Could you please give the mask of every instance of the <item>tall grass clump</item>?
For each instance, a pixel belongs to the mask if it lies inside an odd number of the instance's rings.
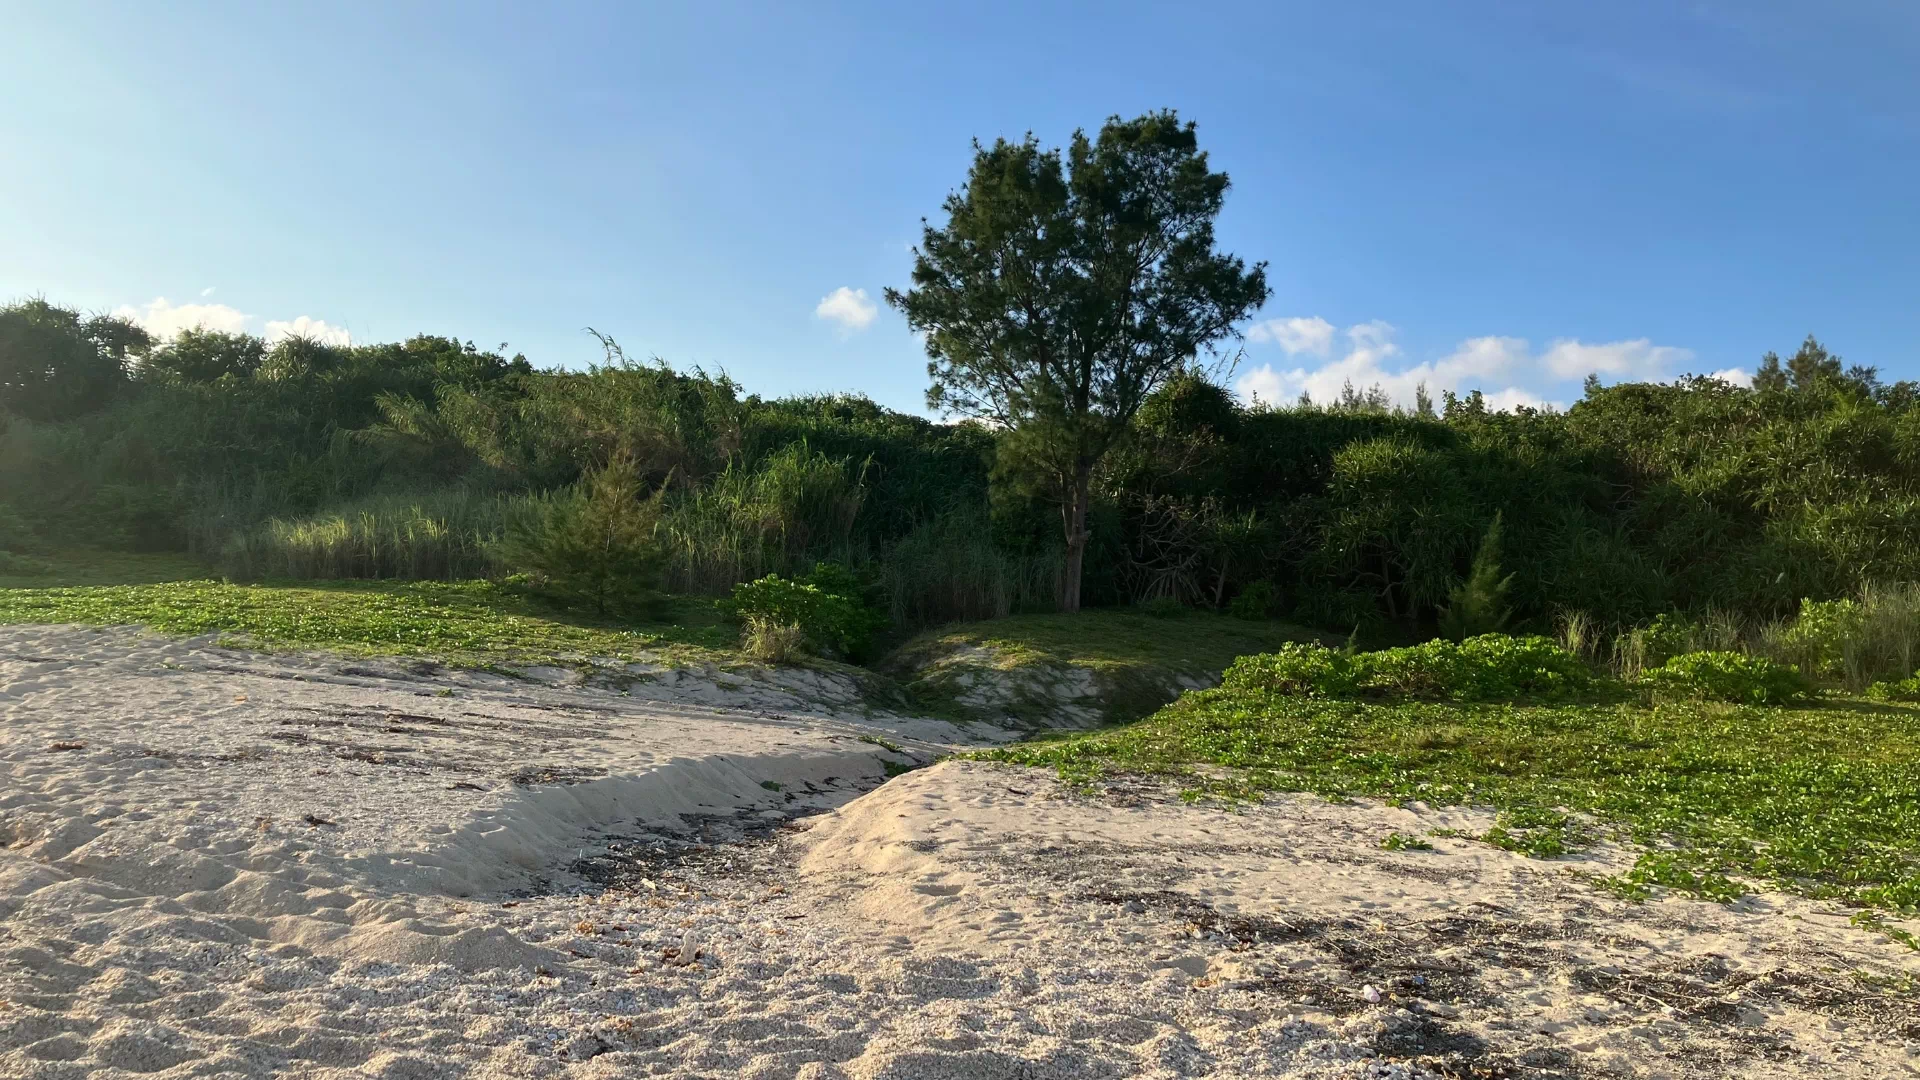
[[[1908,582],[1866,586],[1862,592],[1863,618],[1859,637],[1844,655],[1851,686],[1859,687],[1883,680],[1899,680],[1912,676],[1920,666],[1920,584]]]
[[[744,618],[741,640],[741,650],[752,658],[768,664],[786,664],[795,662],[809,653],[809,640],[805,629],[797,623],[784,623],[762,616],[755,615]]]
[[[1644,626],[1630,627],[1615,635],[1611,649],[1611,666],[1622,679],[1634,680],[1679,655],[1702,652],[1744,652],[1748,647],[1748,627],[1738,615],[1724,610],[1710,610],[1698,616],[1681,613],[1663,613]]]
[[[892,620],[900,626],[928,626],[946,622],[999,618],[1015,612],[1052,609],[1062,560],[1055,552],[1039,555],[1006,552],[993,543],[990,524],[984,514],[959,512],[922,523],[906,534],[889,554],[884,566],[884,581]]]
[[[1556,618],[1556,639],[1562,648],[1588,662],[1595,662],[1601,642],[1599,629],[1591,615],[1583,611],[1565,611]]]
[[[250,477],[210,476],[188,481],[181,493],[181,522],[185,553],[221,566],[237,578],[254,576],[244,563],[255,532],[271,519],[298,520],[311,515],[303,514],[288,500],[284,487],[269,476],[258,473]],[[231,560],[241,560],[238,569]]]
[[[1920,585],[1909,583],[1869,583],[1854,596],[1823,600],[1803,597],[1794,616],[1769,622],[1748,621],[1727,610],[1712,610],[1700,615],[1675,612],[1660,614],[1646,624],[1613,631],[1608,651],[1601,648],[1602,637],[1589,617],[1577,612],[1560,617],[1560,639],[1570,650],[1597,656],[1607,652],[1614,672],[1630,682],[1651,675],[1676,658],[1703,654],[1750,657],[1793,670],[1805,684],[1838,688],[1857,693],[1875,685],[1896,683],[1912,676],[1920,662]]]
[[[1856,597],[1822,601],[1803,599],[1796,617],[1764,627],[1755,644],[1755,652],[1795,668],[1805,677],[1839,685],[1857,692],[1877,682],[1902,680],[1912,675],[1920,661],[1920,586],[1912,583],[1867,584]]]
[[[220,553],[224,571],[236,579],[284,578],[317,580],[354,579],[457,580],[493,576],[500,571],[495,546],[505,526],[509,499],[455,489],[418,495],[383,495],[355,501],[328,513],[300,518],[271,518],[260,525],[235,533]]]
[[[668,588],[676,592],[724,596],[735,584],[775,573],[793,574],[823,559],[849,564],[860,560],[853,529],[866,497],[865,471],[848,460],[834,460],[800,442],[774,452],[753,467],[736,461],[715,477],[709,486],[677,500],[666,512],[660,525]]]

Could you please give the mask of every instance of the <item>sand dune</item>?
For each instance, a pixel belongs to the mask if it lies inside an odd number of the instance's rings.
[[[1385,833],[1480,824],[1473,813],[1283,799],[1241,812],[1188,805],[1149,784],[1089,800],[1034,772],[953,761],[887,780],[889,773],[1008,733],[890,715],[864,705],[853,687],[809,672],[535,671],[527,678],[326,657],[261,655],[119,630],[0,629],[0,1075],[30,1077],[962,1077],[1897,1076],[1920,1064],[1916,956],[1814,902],[1764,895],[1728,908],[1683,899],[1633,906],[1600,895],[1576,875],[1621,866],[1619,853],[1543,862],[1459,840],[1425,853],[1380,851]]]

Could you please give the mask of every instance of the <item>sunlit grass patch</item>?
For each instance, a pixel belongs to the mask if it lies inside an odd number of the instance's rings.
[[[522,658],[597,657],[631,659],[668,651],[691,655],[729,649],[734,636],[706,603],[678,603],[663,622],[626,626],[582,620],[547,609],[506,585],[494,582],[363,582],[238,585],[203,578],[135,584],[0,588],[0,623],[139,625],[170,634],[222,633],[248,644],[323,648],[361,652],[441,655],[453,658],[509,655]]]
[[[1237,687],[1191,693],[1139,724],[986,751],[987,758],[1055,768],[1066,780],[1090,784],[1116,772],[1176,776],[1195,792],[1236,798],[1286,791],[1495,807],[1501,815],[1482,840],[1539,857],[1577,850],[1604,834],[1638,844],[1648,853],[1634,869],[1608,884],[1623,895],[1644,896],[1656,886],[1725,900],[1741,891],[1733,877],[1898,912],[1920,910],[1920,707],[1833,698],[1797,709],[1692,702],[1551,704],[1325,700]]]

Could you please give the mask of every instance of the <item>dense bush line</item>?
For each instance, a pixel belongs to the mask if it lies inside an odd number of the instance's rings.
[[[1638,688],[1657,698],[1719,701],[1755,705],[1784,705],[1808,696],[1814,681],[1793,667],[1766,657],[1731,651],[1683,652],[1640,674],[1619,678],[1546,637],[1486,634],[1455,643],[1440,638],[1415,646],[1366,651],[1334,649],[1315,643],[1289,643],[1272,653],[1240,657],[1227,669],[1222,684],[1226,689],[1327,699],[1479,702],[1619,699],[1629,688]],[[1879,683],[1881,697],[1897,696],[1905,684]]]
[[[618,458],[632,463],[634,499],[647,499],[662,590],[718,596],[770,574],[797,579],[823,560],[862,569],[892,621],[908,626],[1048,607],[1059,585],[1058,513],[995,473],[996,433],[978,424],[941,425],[851,396],[760,400],[723,376],[627,360],[609,341],[607,362],[584,372],[541,371],[519,358],[440,336],[353,347],[197,332],[157,344],[132,325],[32,301],[0,308],[0,549],[26,559],[71,546],[196,553],[236,577],[502,577],[512,522],[570,507],[576,484]],[[1444,628],[1457,638],[1504,627],[1546,633],[1573,617],[1615,649],[1636,625],[1647,669],[1676,652],[1647,620],[1679,611],[1694,628],[1721,617],[1747,636],[1811,603],[1847,602],[1875,582],[1920,580],[1920,412],[1912,384],[1883,385],[1871,370],[1845,368],[1810,339],[1792,359],[1766,361],[1752,390],[1708,379],[1589,388],[1568,412],[1491,412],[1477,395],[1398,413],[1364,392],[1331,403],[1246,407],[1199,378],[1179,378],[1152,398],[1098,476],[1084,594],[1090,604],[1173,602],[1297,620],[1371,641],[1418,640]],[[1847,623],[1861,614],[1841,605],[1823,615],[1866,652],[1835,654],[1806,616],[1804,640],[1775,642],[1766,655],[1865,687],[1851,670],[1904,679],[1918,658],[1888,656],[1902,635]]]

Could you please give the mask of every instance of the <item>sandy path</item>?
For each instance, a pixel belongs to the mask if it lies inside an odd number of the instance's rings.
[[[1535,862],[1479,845],[1439,840],[1436,852],[1381,852],[1385,832],[1479,824],[1469,815],[1285,799],[1242,813],[1188,806],[1152,789],[1090,803],[1035,772],[949,762],[880,784],[889,769],[998,732],[861,712],[850,688],[804,673],[723,679],[689,672],[608,688],[403,666],[245,653],[120,631],[0,629],[0,1075],[40,1077],[507,1077],[530,1076],[894,1077],[1895,1076],[1914,1072],[1920,1027],[1910,986],[1920,960],[1812,903],[1762,896],[1731,909],[1687,901],[1625,906],[1571,876],[1609,863]],[[687,821],[704,833],[659,833]]]

